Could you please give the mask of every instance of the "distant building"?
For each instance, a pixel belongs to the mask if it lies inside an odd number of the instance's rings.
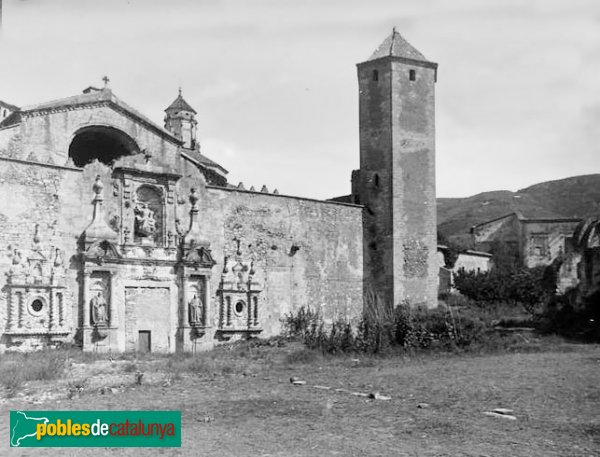
[[[568,250],[575,229],[582,219],[574,218],[527,218],[517,211],[504,216],[473,226],[471,230],[475,247],[479,251],[490,252],[494,245],[501,246],[506,254],[515,258],[519,264],[530,268],[538,266],[548,265]]]
[[[467,250],[459,254],[452,270],[455,272],[462,270],[469,271],[474,271],[480,273],[490,271],[492,264],[492,254],[484,252],[472,250]]]
[[[439,277],[439,293],[447,293],[452,291],[454,286],[454,275],[460,271],[470,271],[480,273],[488,272],[492,266],[492,254],[484,252],[472,250],[467,250],[460,252],[451,268],[448,264],[447,258],[449,251],[449,247],[442,245],[438,245]]]
[[[600,218],[596,216],[587,218],[580,222],[574,232],[568,251],[557,263],[557,289],[559,293],[567,295],[572,305],[579,305],[591,299],[597,305],[597,298],[600,294]]]

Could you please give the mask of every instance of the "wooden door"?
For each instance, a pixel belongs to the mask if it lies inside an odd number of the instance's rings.
[[[138,344],[138,351],[141,352],[151,352],[151,332],[149,331],[139,331]]]

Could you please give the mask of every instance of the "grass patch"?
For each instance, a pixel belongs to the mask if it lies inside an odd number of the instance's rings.
[[[65,351],[57,350],[46,350],[44,351],[29,353],[5,353],[0,362],[0,383],[9,393],[14,393],[25,383],[29,381],[38,381],[59,379],[64,375],[67,358]]]
[[[127,373],[131,373],[135,372],[138,368],[136,364],[137,363],[129,362],[123,365],[123,372]]]
[[[292,352],[286,355],[285,360],[286,363],[291,365],[302,364],[309,364],[317,361],[319,355],[316,351],[304,348]]]

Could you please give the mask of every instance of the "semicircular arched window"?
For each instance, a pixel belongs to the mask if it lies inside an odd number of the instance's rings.
[[[137,144],[130,136],[115,128],[106,126],[95,125],[82,128],[75,135],[69,147],[69,157],[77,167],[82,167],[96,160],[107,165],[110,165],[119,158],[124,156],[138,154],[140,150]]]

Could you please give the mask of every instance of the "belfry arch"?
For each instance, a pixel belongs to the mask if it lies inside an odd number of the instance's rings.
[[[130,136],[120,130],[108,126],[94,125],[81,128],[76,132],[69,147],[69,156],[72,160],[75,166],[82,167],[96,160],[105,164],[109,165],[122,156],[133,155],[140,152],[138,145]]]

